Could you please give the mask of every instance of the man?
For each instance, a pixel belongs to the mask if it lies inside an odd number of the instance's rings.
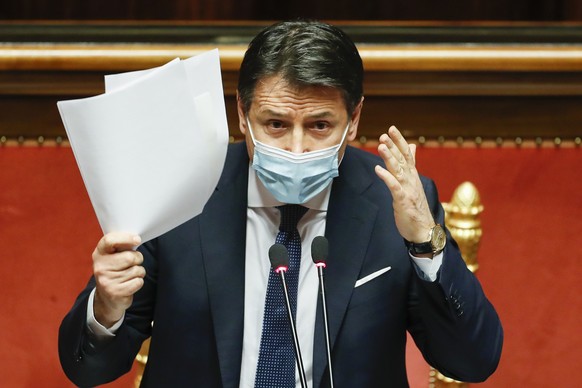
[[[276,279],[270,267],[268,249],[286,233],[282,241],[299,261],[288,269],[295,272],[295,285],[290,287],[308,387],[330,386],[317,273],[309,255],[313,237],[325,235],[329,241],[326,286],[333,378],[336,387],[407,387],[404,350],[408,329],[427,361],[449,376],[466,381],[484,381],[495,369],[499,360],[503,338],[501,323],[478,283],[463,262],[455,242],[440,227],[445,222],[434,184],[415,170],[415,147],[408,144],[394,126],[380,138],[379,157],[345,145],[355,139],[363,104],[361,60],[354,44],[341,30],[320,22],[290,21],[267,27],[251,43],[242,62],[237,97],[240,129],[246,141],[230,146],[221,180],[202,214],[134,251],[140,237],[121,232],[104,235],[93,252],[94,276],[60,326],[59,351],[63,368],[72,381],[86,387],[113,380],[129,370],[143,340],[151,335],[150,352],[142,386],[159,387],[256,387],[301,386],[290,350],[291,337],[287,326],[273,334],[272,319],[284,302],[272,302]],[[285,231],[282,224],[288,208],[301,213],[298,223]]]

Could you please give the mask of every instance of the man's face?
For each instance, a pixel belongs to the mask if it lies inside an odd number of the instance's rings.
[[[311,87],[299,89],[293,87],[276,75],[262,79],[257,82],[252,103],[248,113],[248,117],[255,139],[260,142],[282,149],[296,153],[302,153],[326,148],[339,144],[348,123],[350,123],[346,139],[340,150],[340,160],[344,153],[347,142],[355,139],[361,110],[362,101],[356,108],[350,118],[341,92],[337,89],[328,87]],[[249,157],[253,158],[254,147],[241,100],[238,100],[239,128],[245,136]]]

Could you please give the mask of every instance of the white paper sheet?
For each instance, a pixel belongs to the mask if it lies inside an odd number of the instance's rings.
[[[126,231],[139,234],[144,242],[161,235],[200,213],[214,189],[222,171],[228,140],[228,131],[220,71],[218,51],[214,50],[186,60],[175,60],[161,67],[144,71],[127,73],[106,77],[106,93],[95,97],[59,102],[58,107],[82,176],[103,232]]]

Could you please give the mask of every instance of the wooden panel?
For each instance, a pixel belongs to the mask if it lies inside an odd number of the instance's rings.
[[[248,1],[223,0],[219,1],[211,0],[183,0],[161,1],[144,0],[138,1],[102,0],[98,2],[89,2],[74,0],[24,0],[20,1],[5,1],[0,4],[0,18],[7,19],[36,20],[40,19],[49,20],[142,20],[202,20],[225,19],[254,19]]]
[[[425,96],[384,96],[368,96],[365,101],[364,110],[359,132],[363,142],[375,139],[391,125],[397,125],[408,136],[415,138],[422,136],[430,139],[442,136],[448,139],[480,137],[484,139],[501,137],[511,139],[519,137],[526,139],[538,137],[547,138],[561,137],[567,139],[582,136],[582,95],[564,96],[445,96],[441,95]],[[49,138],[65,135],[55,103],[60,99],[81,97],[92,94],[75,95],[61,88],[64,94],[57,96],[48,94],[32,96],[22,95],[3,96],[0,100],[0,111],[4,112],[0,117],[0,136],[34,138],[41,136]],[[227,111],[231,134],[234,138],[240,138],[234,97],[231,92],[227,97]],[[84,84],[78,80],[81,90],[90,91],[99,89],[98,83]]]
[[[374,140],[392,124],[402,129],[405,135],[413,139],[423,136],[427,138],[437,138],[441,136],[451,140],[460,137],[468,139],[479,137],[483,139],[494,139],[498,137],[510,139],[521,138],[529,139],[537,137],[548,138],[558,137],[565,138],[573,138],[582,136],[582,96],[568,97],[511,97],[489,96],[483,97],[445,96],[434,96],[430,97],[395,97],[367,98],[361,125],[360,135]]]
[[[455,0],[444,0],[437,2],[430,0],[387,1],[379,0],[354,1],[350,0],[327,0],[323,1],[299,0],[280,2],[269,0],[208,0],[136,1],[102,0],[98,2],[86,2],[75,0],[21,0],[0,2],[0,19],[36,20],[40,19],[61,20],[69,19],[84,20],[224,20],[266,20],[287,19],[297,17],[340,20],[472,20],[528,21],[545,20],[551,21],[570,20],[581,20],[580,12],[567,12],[573,10],[580,10],[579,3],[574,0],[514,0],[510,2],[503,0],[466,0],[462,2]]]
[[[560,12],[564,6],[564,1],[543,0],[534,2],[529,0],[514,0],[510,2],[499,0],[482,1],[476,0],[469,0],[461,2],[454,0],[442,0],[437,2],[430,0],[385,1],[380,0],[364,1],[342,0],[314,2],[309,0],[298,0],[286,2],[275,2],[268,0],[255,0],[259,4],[257,18],[283,19],[293,17],[307,17],[319,19],[372,20],[502,20],[573,20]]]
[[[356,35],[365,67],[364,89],[366,98],[360,132],[363,142],[377,138],[390,124],[395,124],[411,137],[455,139],[459,137],[470,138],[556,138],[574,139],[582,136],[582,36],[580,26],[535,29],[531,25],[509,37],[507,27],[487,27],[460,29],[457,34],[469,32],[472,40],[484,39],[487,35],[495,37],[496,42],[473,44],[452,44],[460,37],[447,27],[430,28],[419,26],[393,28],[371,25],[348,25]],[[110,43],[115,36],[139,36],[139,26],[93,25],[81,30],[79,36],[96,38],[96,43],[65,43],[73,38],[74,24],[62,24],[50,30],[55,42],[39,43],[24,41],[27,36],[17,29],[11,29],[15,42],[0,45],[0,139],[64,137],[64,132],[56,107],[56,101],[89,96],[103,92],[103,74],[158,66],[176,57],[187,57],[215,47],[220,47],[222,71],[231,134],[235,139],[239,137],[234,98],[240,62],[248,40],[260,25],[243,24],[226,27],[219,24],[209,27],[186,25],[171,28],[162,24],[151,24],[144,30],[146,34],[158,34],[168,41],[175,40],[180,43]],[[382,39],[409,41],[423,35],[432,35],[447,43],[379,44]],[[197,43],[182,43],[186,36],[195,36]],[[32,26],[33,36],[38,37],[38,26]],[[557,42],[561,40],[567,43],[549,45],[544,42]]]

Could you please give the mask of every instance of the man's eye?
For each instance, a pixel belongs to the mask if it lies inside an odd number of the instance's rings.
[[[276,121],[272,121],[269,123],[269,127],[273,129],[280,129],[284,128],[284,126],[282,122]]]
[[[327,130],[329,127],[328,123],[324,122],[318,122],[314,124],[314,129],[319,130],[317,131]]]

